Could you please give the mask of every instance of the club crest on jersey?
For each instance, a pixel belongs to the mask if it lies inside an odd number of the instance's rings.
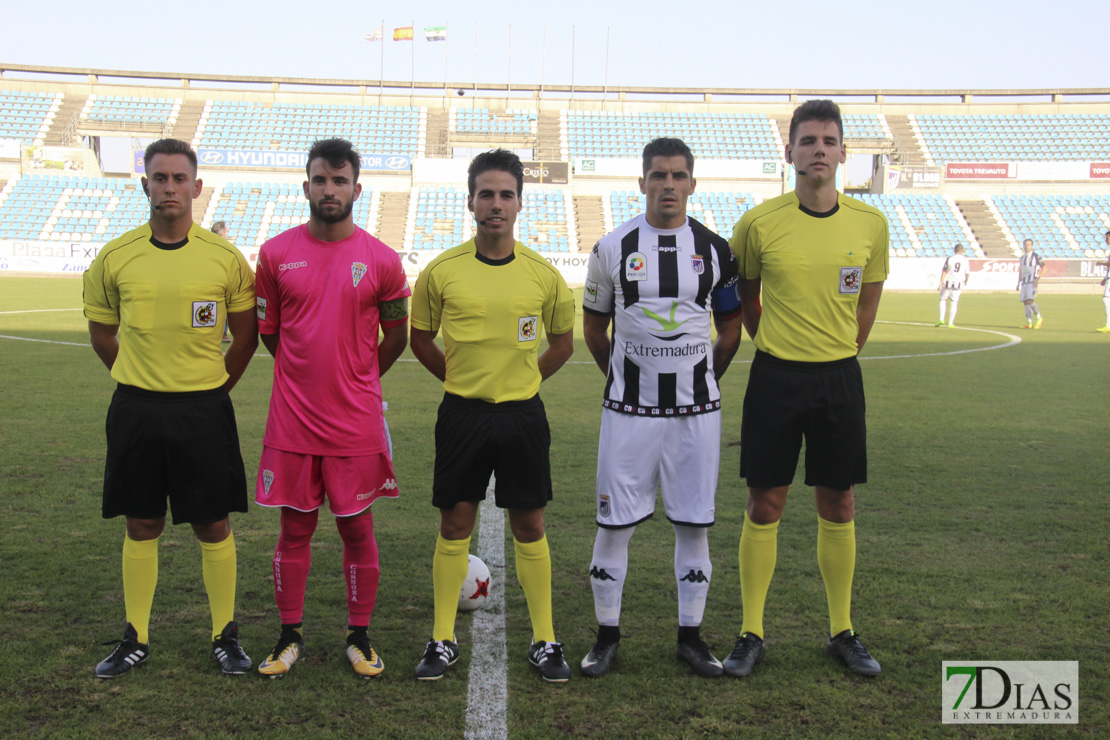
[[[212,327],[216,326],[217,305],[215,301],[194,301],[192,304],[192,328]]]
[[[361,262],[354,262],[351,266],[353,284],[356,288],[368,269],[366,264]]]
[[[526,317],[520,317],[518,321],[518,341],[523,342],[537,340],[538,316],[528,316]]]
[[[265,468],[262,472],[262,476],[265,495],[268,495],[275,477],[273,471]]]
[[[704,273],[705,267],[704,258],[700,255],[691,255],[691,266],[694,273],[700,275]]]
[[[859,294],[862,278],[862,267],[842,267],[840,271],[839,290],[839,294]]]
[[[645,256],[639,252],[633,252],[625,259],[625,279],[629,281],[643,281],[647,279],[648,275],[647,265]]]
[[[603,494],[599,496],[599,515],[604,518],[608,518],[611,513],[609,496]]]
[[[256,296],[256,313],[258,320],[265,321],[266,319],[267,299],[260,296]]]

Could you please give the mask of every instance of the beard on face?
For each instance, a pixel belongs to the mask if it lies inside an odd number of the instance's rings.
[[[339,223],[347,219],[351,215],[353,208],[353,201],[347,203],[340,211],[327,213],[315,202],[309,201],[310,212],[313,218],[318,221],[330,224]]]

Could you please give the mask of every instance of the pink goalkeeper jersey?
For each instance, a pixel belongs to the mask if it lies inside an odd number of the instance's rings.
[[[311,455],[350,456],[378,454],[387,450],[382,421],[382,395],[378,367],[379,304],[411,295],[398,254],[361,228],[342,242],[323,242],[313,237],[305,224],[286,231],[265,243],[259,253],[256,283],[257,310],[260,334],[280,334],[264,445],[282,450]]]

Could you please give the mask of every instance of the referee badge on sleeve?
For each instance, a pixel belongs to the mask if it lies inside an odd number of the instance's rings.
[[[839,294],[859,294],[862,280],[862,267],[843,267],[840,269]]]
[[[213,301],[194,301],[192,304],[192,327],[197,328],[212,327],[216,326],[217,303]]]

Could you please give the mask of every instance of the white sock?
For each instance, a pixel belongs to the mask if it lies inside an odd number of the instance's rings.
[[[939,322],[943,323],[945,320],[946,304],[946,300],[939,300]]]
[[[712,574],[712,565],[709,554],[708,536],[707,527],[697,527],[673,524],[676,538],[675,555],[675,572],[678,589],[679,627],[692,627],[700,625],[703,617]]]
[[[951,307],[950,316],[948,320],[948,324],[954,324],[958,307],[958,303],[953,302]]]
[[[635,530],[634,526],[620,529],[599,528],[596,537],[590,569],[590,581],[594,597],[595,613],[599,625],[612,626],[619,626],[623,586],[627,576],[628,554],[628,544]]]

